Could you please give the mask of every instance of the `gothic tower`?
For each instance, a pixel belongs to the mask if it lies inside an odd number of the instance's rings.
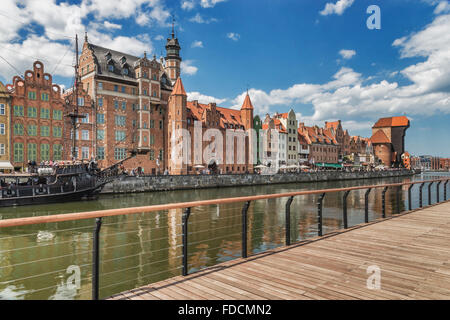
[[[187,132],[187,95],[180,77],[178,77],[168,102],[168,140],[169,144],[168,153],[169,173],[172,175],[182,175],[187,174],[187,161],[186,156],[191,143],[181,134],[181,129],[185,129]]]
[[[175,36],[174,25],[172,25],[172,31],[171,38],[167,38],[166,49],[166,66],[167,72],[173,84],[180,75],[181,67],[181,62],[182,60],[180,56],[180,52],[181,48],[179,44],[178,40]]]
[[[253,164],[257,162],[257,148],[256,144],[258,139],[251,134],[249,130],[253,128],[253,115],[254,109],[250,98],[248,92],[244,101],[240,111],[242,121],[247,132],[250,133],[246,138],[246,149],[245,151],[246,163],[250,172],[254,171],[253,170]]]

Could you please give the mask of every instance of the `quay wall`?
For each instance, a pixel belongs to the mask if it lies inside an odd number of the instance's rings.
[[[209,175],[155,176],[134,177],[128,176],[124,176],[108,184],[103,188],[102,193],[110,194],[135,193],[157,191],[164,191],[226,187],[247,186],[274,184],[280,184],[304,182],[316,182],[346,180],[365,179],[373,179],[414,175],[414,171],[410,170],[400,170],[396,171],[356,172],[325,171],[310,173],[287,173],[271,175],[241,174],[243,175]]]

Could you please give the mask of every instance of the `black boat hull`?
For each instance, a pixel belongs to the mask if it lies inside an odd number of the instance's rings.
[[[22,197],[0,198],[0,207],[22,206],[25,205],[36,205],[52,203],[67,202],[83,200],[92,200],[97,199],[102,187],[96,187],[77,191],[61,193],[40,195],[28,197]]]

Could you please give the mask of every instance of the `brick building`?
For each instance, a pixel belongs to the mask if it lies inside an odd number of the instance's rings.
[[[380,118],[373,127],[371,141],[373,145],[375,155],[383,165],[390,167],[392,166],[397,167],[401,166],[402,161],[401,156],[405,152],[404,141],[406,130],[410,127],[410,122],[406,116],[400,116],[398,117]]]
[[[60,87],[52,82],[52,76],[45,72],[43,63],[37,60],[33,65],[33,70],[27,70],[23,79],[17,75],[13,79],[13,84],[6,86],[11,95],[11,104],[12,108],[11,113],[11,144],[12,148],[11,153],[11,161],[14,167],[18,170],[25,168],[28,161],[34,161],[38,162],[52,160],[61,160],[63,157],[64,103],[61,97],[61,91]]]
[[[322,163],[337,164],[339,161],[339,145],[331,129],[321,128],[317,126],[311,127],[305,126],[304,123],[299,123],[298,134],[302,136],[298,138],[303,140],[305,140],[309,146],[309,161],[315,164]]]
[[[173,88],[173,84],[180,74],[180,66],[181,58],[179,54],[181,49],[177,39],[172,31],[172,37],[168,39],[166,47],[167,53],[165,60],[162,58],[158,61],[155,56],[150,60],[144,52],[143,57],[138,57],[98,46],[89,42],[86,35],[80,59],[80,76],[85,90],[92,98],[96,111],[96,131],[94,147],[97,158],[101,167],[106,167],[126,158],[129,151],[133,149],[139,152],[138,156],[126,162],[124,166],[129,169],[139,167],[143,168],[146,174],[162,173],[167,166],[167,155],[164,151],[168,148],[167,135],[167,103]]]
[[[0,171],[5,172],[12,171],[13,167],[10,162],[10,129],[11,131],[10,110],[11,106],[10,104],[11,100],[11,96],[4,84],[0,82]]]
[[[339,121],[329,122],[325,122],[325,129],[329,129],[335,137],[336,140],[339,146],[338,149],[338,154],[339,160],[343,160],[345,156],[347,156],[351,154],[350,146],[350,142],[351,138],[347,130],[344,131],[341,121],[342,120],[337,120]]]
[[[207,105],[198,103],[198,101],[187,101],[187,96],[181,78],[177,78],[172,94],[169,99],[168,116],[168,126],[167,141],[169,141],[167,152],[169,156],[168,170],[170,174],[195,174],[198,168],[208,168],[219,173],[239,173],[252,172],[253,166],[250,155],[252,142],[250,137],[245,137],[244,143],[245,151],[245,157],[242,162],[238,160],[240,155],[238,149],[239,143],[237,138],[227,135],[253,129],[253,106],[249,96],[247,95],[240,110],[222,108],[213,103]],[[205,159],[204,152],[208,146],[222,137],[222,150],[216,149],[221,147],[219,142],[211,151],[212,159]],[[184,161],[176,161],[174,155],[178,156],[181,151],[177,153],[175,147],[182,144],[184,150],[192,151],[180,157]],[[190,133],[190,141],[181,136],[174,136],[175,132],[183,128]],[[227,147],[231,147],[230,142],[234,146],[231,162],[228,158]],[[204,134],[208,129],[212,129],[213,136],[209,137]],[[195,153],[196,148],[200,149],[200,154]],[[195,145],[201,140],[201,146]]]

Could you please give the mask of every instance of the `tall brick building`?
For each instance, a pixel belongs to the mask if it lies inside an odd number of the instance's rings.
[[[243,161],[239,161],[240,154],[238,148],[239,143],[237,138],[226,134],[232,134],[253,128],[253,107],[248,93],[240,110],[230,109],[219,107],[213,102],[207,105],[198,103],[198,101],[188,101],[184,87],[180,77],[176,82],[172,93],[169,99],[168,118],[169,123],[168,126],[167,141],[169,141],[168,153],[170,157],[168,169],[170,174],[193,174],[197,172],[196,165],[203,168],[216,168],[218,173],[240,173],[251,172],[253,169],[253,164],[250,155],[252,142],[251,137],[246,137],[244,142],[245,154]],[[222,146],[223,150],[211,150],[216,156],[211,159],[207,162],[203,155],[205,149],[219,136],[207,137],[204,133],[209,129],[213,129],[212,133],[219,133],[222,140]],[[182,154],[174,149],[182,143],[184,147],[191,149],[190,158],[188,152],[183,161],[176,161],[174,155]],[[180,129],[184,129],[189,132],[191,141],[185,141],[183,136],[173,136],[174,131]],[[227,147],[231,147],[230,144],[234,144],[233,153],[231,159],[228,159]],[[202,154],[196,154],[194,150],[197,146]],[[198,133],[196,133],[195,124],[198,124]],[[199,140],[196,140],[197,134],[201,135]],[[198,141],[201,141],[201,145],[195,146]]]
[[[12,108],[11,113],[11,144],[12,148],[11,155],[13,167],[18,170],[23,169],[29,160],[38,162],[52,160],[59,160],[63,159],[64,102],[61,98],[61,88],[52,82],[52,76],[45,72],[43,63],[37,60],[33,65],[33,70],[27,70],[23,79],[18,76],[13,77],[13,85],[8,85],[7,88],[11,95],[11,104]]]
[[[398,167],[401,165],[402,161],[401,157],[405,150],[405,145],[404,140],[406,132],[410,125],[409,119],[405,116],[397,116],[399,117],[380,118],[372,128],[372,136],[370,140],[372,141],[375,156],[386,166],[391,167],[391,166]]]
[[[136,149],[140,152],[137,157],[125,163],[128,168],[142,167],[146,174],[161,172],[167,167],[167,154],[163,151],[167,149],[167,103],[173,88],[173,84],[180,74],[180,46],[172,31],[172,37],[167,40],[167,55],[164,62],[163,57],[158,61],[155,56],[150,60],[144,52],[142,57],[138,57],[91,44],[86,36],[81,55],[79,72],[84,88],[92,98],[96,109],[96,132],[94,145],[96,155],[101,167],[106,167],[126,158],[129,149]]]
[[[6,172],[12,170],[13,168],[10,162],[10,139],[11,123],[10,116],[11,100],[11,96],[4,84],[0,82],[0,171]]]

